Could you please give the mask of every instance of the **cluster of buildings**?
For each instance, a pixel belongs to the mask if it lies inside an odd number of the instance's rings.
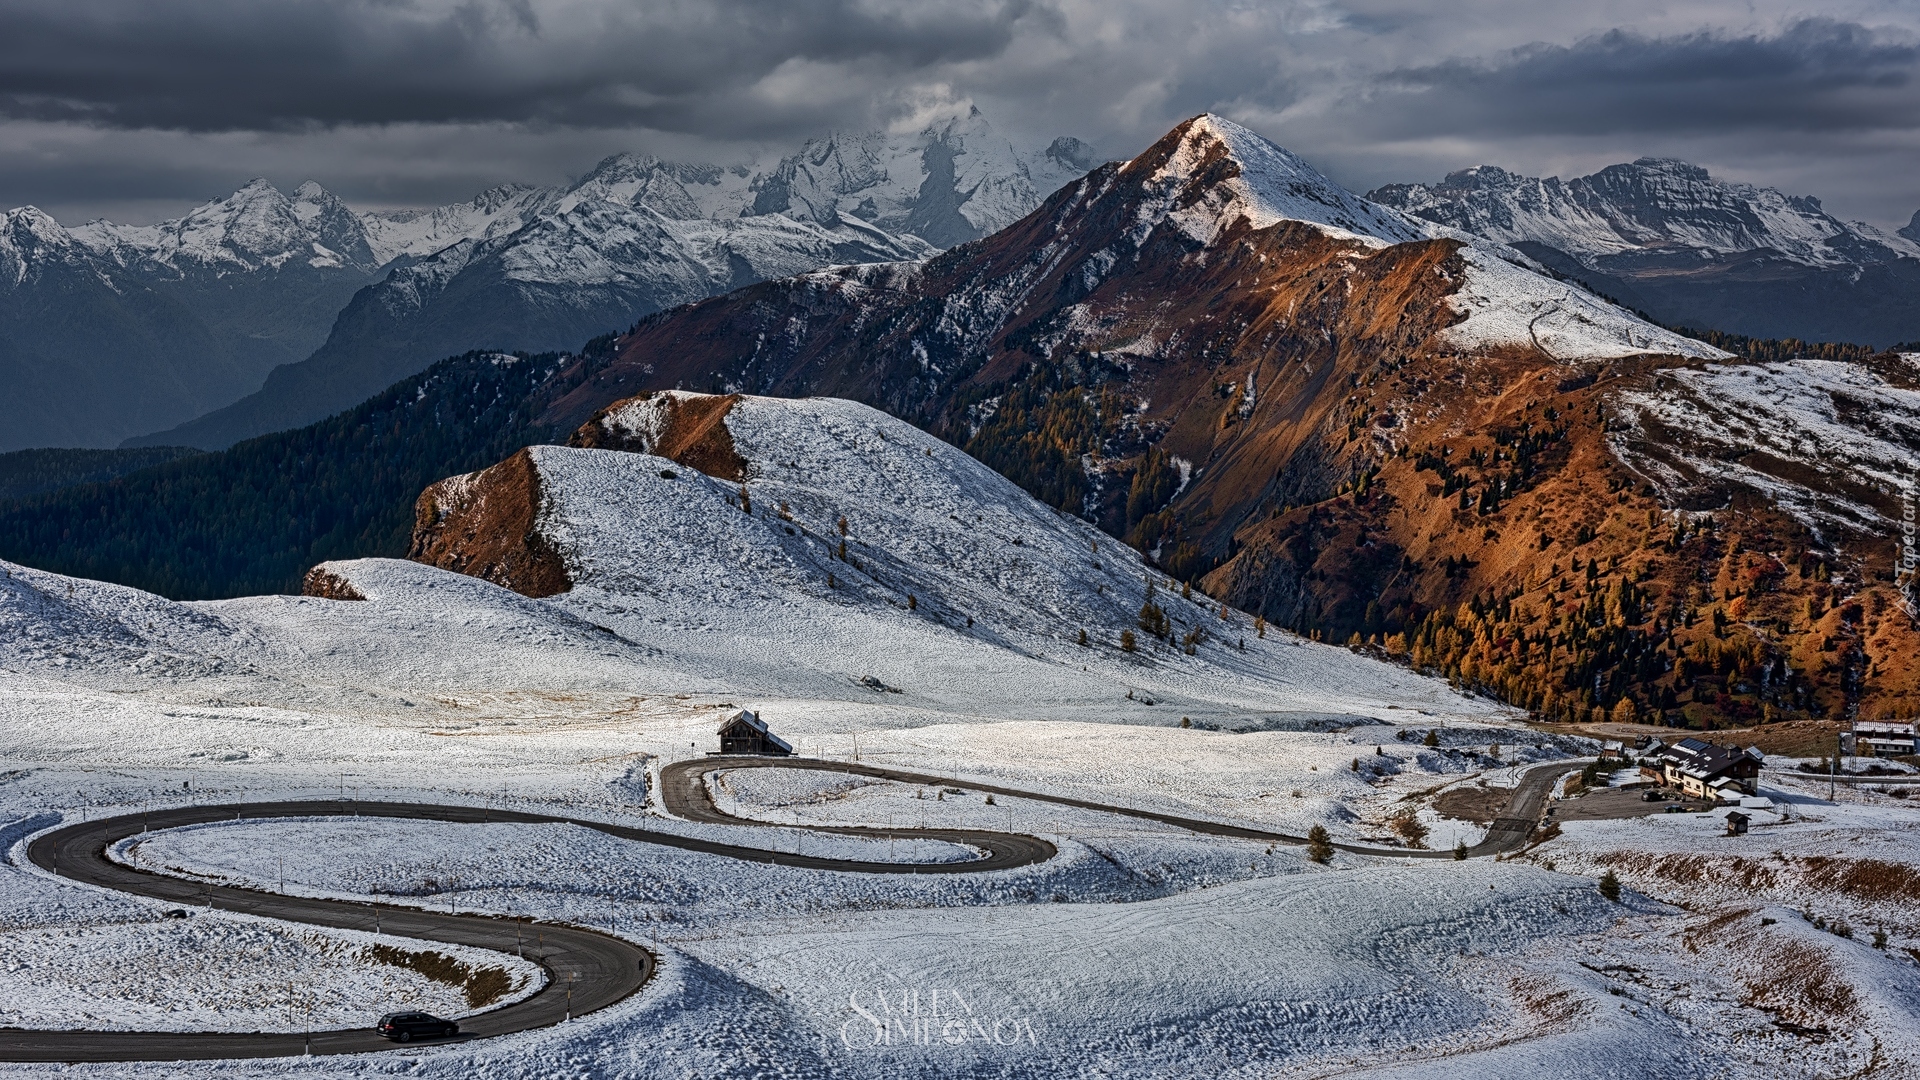
[[[1744,798],[1758,795],[1758,778],[1766,756],[1756,747],[1721,746],[1695,738],[1686,738],[1670,745],[1654,739],[1641,749],[1640,765],[1643,776],[1694,798],[1729,802],[1737,805]]]

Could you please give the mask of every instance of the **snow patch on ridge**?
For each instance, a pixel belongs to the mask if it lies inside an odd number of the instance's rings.
[[[1315,225],[1333,235],[1377,247],[1429,238],[1426,227],[1396,210],[1368,202],[1338,185],[1293,153],[1237,123],[1206,114],[1191,123],[1178,148],[1152,179],[1172,193],[1186,189],[1208,166],[1211,153],[1220,145],[1239,166],[1239,174],[1208,190],[1201,202],[1185,209],[1171,210],[1165,215],[1201,243],[1207,243],[1239,217],[1247,217],[1252,228],[1261,229],[1289,220]]]
[[[1467,318],[1445,330],[1444,339],[1455,347],[1472,350],[1508,346],[1532,346],[1556,360],[1599,360],[1646,354],[1668,354],[1704,359],[1727,359],[1732,354],[1649,324],[1571,284],[1556,282],[1470,245],[1459,252],[1467,267],[1466,281],[1447,299],[1454,310]]]

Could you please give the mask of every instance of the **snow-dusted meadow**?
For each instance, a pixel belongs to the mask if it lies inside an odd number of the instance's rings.
[[[1906,954],[1781,917],[1710,924],[1739,902],[1710,870],[1684,880],[1645,859],[1616,867],[1631,889],[1617,906],[1594,887],[1610,852],[1729,852],[1702,818],[1572,824],[1516,862],[1340,856],[1320,867],[1293,848],[1201,835],[1112,813],[970,792],[969,781],[1299,833],[1320,823],[1338,840],[1395,843],[1394,817],[1412,812],[1434,849],[1479,839],[1481,827],[1435,815],[1431,801],[1449,787],[1510,787],[1528,764],[1578,756],[1585,746],[1526,730],[1506,710],[1364,657],[1269,630],[1156,577],[1127,549],[1037,503],[947,446],[857,405],[745,399],[729,420],[752,497],[644,454],[550,448],[535,453],[549,502],[542,530],[566,556],[574,590],[542,601],[431,567],[384,559],[331,565],[368,600],[270,597],[192,604],[6,565],[0,585],[0,1024],[193,1030],[286,1029],[287,976],[315,991],[315,1024],[363,1024],[392,1007],[461,1013],[454,991],[373,958],[367,938],[204,911],[169,921],[160,905],[55,879],[25,864],[24,839],[60,821],[165,805],[321,796],[510,806],[768,848],[878,860],[967,858],[955,844],[812,834],[804,825],[1006,827],[1050,837],[1061,853],[1045,864],[989,874],[841,874],[737,862],[560,825],[460,825],[351,818],[220,823],[151,835],[117,856],[150,869],[288,891],[572,922],[631,937],[660,956],[655,981],[629,1001],[555,1029],[365,1057],[164,1066],[0,1066],[0,1076],[385,1075],[465,1077],[1316,1076],[1826,1075],[1872,1055],[1901,1068],[1914,1054],[1875,1026],[1911,1022]],[[715,749],[715,725],[736,707],[754,708],[802,752],[948,777],[937,786],[780,769],[719,771],[710,782],[719,807],[767,825],[719,826],[670,821],[657,800],[658,768]],[[1864,793],[1856,807],[1797,802],[1789,829],[1827,827],[1817,845],[1903,833],[1920,815]],[[1831,957],[1834,1012],[1740,972],[1770,949]],[[1113,647],[1152,588],[1178,628],[1208,628],[1194,656],[1146,636],[1133,655]],[[1695,955],[1714,934],[1744,943]],[[1901,842],[1879,857],[1920,864]]]

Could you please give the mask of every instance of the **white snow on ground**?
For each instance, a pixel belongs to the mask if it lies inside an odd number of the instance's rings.
[[[1832,475],[1852,484],[1897,492],[1920,468],[1920,392],[1891,385],[1871,370],[1854,363],[1806,359],[1670,370],[1662,374],[1676,384],[1651,391],[1618,394],[1623,429],[1641,429],[1650,421],[1687,434],[1685,463],[1698,477],[1678,477],[1671,468],[1633,453],[1631,441],[1615,437],[1622,454],[1669,487],[1682,487],[1704,480],[1733,482],[1762,490],[1784,509],[1817,528],[1830,523],[1882,531],[1894,527],[1882,510],[1850,498],[1833,484],[1794,482],[1739,461],[1756,450],[1766,457],[1795,466],[1798,477]],[[1907,361],[1919,374],[1920,362]]]
[[[1657,353],[1709,359],[1727,359],[1731,354],[1649,324],[1571,284],[1558,282],[1470,245],[1460,250],[1468,268],[1466,282],[1448,299],[1454,310],[1467,318],[1445,330],[1446,341],[1461,349],[1480,349],[1504,346],[1535,346],[1552,358],[1563,361],[1612,359],[1639,354]]]
[[[701,969],[715,980],[695,999],[645,996],[589,1022],[646,1030],[662,1012],[766,1005],[762,1030],[714,1033],[733,1045],[801,1047],[783,1058],[784,1075],[884,1076],[943,1069],[994,1076],[1002,1069],[1045,1075],[1095,1062],[1123,1075],[1161,1075],[1188,1068],[1223,1076],[1334,1056],[1374,1062],[1493,1044],[1540,1023],[1502,996],[1483,1000],[1475,984],[1505,956],[1553,934],[1603,928],[1617,911],[1581,879],[1489,863],[1313,868],[1292,851],[1269,855],[1250,843],[1131,836],[1120,822],[1093,847],[1074,840],[1056,863],[997,874],[930,878],[833,874],[744,865],[685,852],[646,849],[579,829],[360,822],[291,830],[282,822],[211,826],[147,841],[170,864],[271,877],[281,845],[297,846],[310,888],[348,895],[405,891],[413,871],[380,852],[403,835],[443,855],[438,872],[461,883],[453,901],[460,909],[556,917],[640,936],[665,952],[665,970]],[[435,1053],[432,1065],[455,1070],[478,1055],[471,1049]],[[1209,847],[1238,861],[1238,870],[1193,864]],[[538,1047],[557,1038],[550,1032],[515,1039]],[[587,1067],[608,1069],[618,1060],[600,1055]],[[1455,961],[1471,954],[1471,978]],[[659,1061],[659,1074],[683,1074]]]
[[[1122,816],[968,792],[969,780],[1296,832],[1321,822],[1340,839],[1386,838],[1389,818],[1453,783],[1511,784],[1518,768],[1580,749],[1517,727],[1504,710],[1343,650],[1304,643],[1156,583],[1155,601],[1210,636],[1193,658],[1152,639],[1130,656],[1112,645],[1142,603],[1149,578],[1135,556],[926,437],[854,406],[744,400],[728,423],[749,468],[748,496],[648,455],[546,448],[536,451],[548,497],[543,522],[580,582],[571,594],[535,601],[474,579],[391,559],[333,565],[371,600],[265,597],[194,605],[12,566],[0,568],[0,805],[13,864],[0,869],[0,953],[49,965],[61,979],[0,981],[24,1023],[74,1005],[59,987],[106,986],[98,1014],[153,1028],[272,1024],[281,960],[297,957],[338,994],[330,1023],[368,1022],[392,1000],[354,953],[361,939],[207,913],[164,922],[151,904],[61,881],[18,864],[19,840],[62,819],[162,805],[317,796],[501,805],[790,850],[879,859],[957,855],[954,846],[800,834],[796,823],[1015,827],[1054,839],[1061,853],[1047,864],[992,874],[839,874],[740,863],[563,826],[451,825],[360,819],[223,823],[151,836],[126,857],[179,872],[279,889],[284,857],[288,891],[577,922],[630,936],[662,957],[655,983],[627,1002],[560,1028],[391,1056],[197,1066],[195,1075],[650,1076],[1029,1076],[1506,1075],[1793,1076],[1840,1072],[1876,1039],[1889,1069],[1920,1058],[1880,1028],[1907,1022],[1905,954],[1755,915],[1735,927],[1754,941],[1694,953],[1724,897],[1656,889],[1662,877],[1621,866],[1631,891],[1707,905],[1689,914],[1633,895],[1619,908],[1598,897],[1579,822],[1520,864],[1336,857],[1323,869],[1294,848],[1202,836]],[[659,764],[713,750],[716,723],[738,706],[755,708],[805,754],[859,759],[954,778],[933,788],[777,770],[721,776],[721,805],[780,827],[698,826],[661,817],[651,789]],[[1772,1021],[1843,1031],[1753,972],[1796,942],[1859,984],[1843,1037],[1802,1037]],[[1606,849],[1631,851],[1655,838],[1715,851],[1711,826],[1677,817],[1614,825]],[[1910,832],[1915,810],[1860,792],[1846,837]],[[159,982],[182,942],[206,942],[193,978]],[[1480,832],[1418,809],[1438,848]],[[64,1074],[161,1078],[179,1068],[112,1065]],[[1811,895],[1795,903],[1828,920],[1844,910]],[[47,1076],[61,1066],[4,1066],[0,1076]],[[229,988],[261,988],[249,1015]],[[1840,811],[1797,803],[1795,821]]]
[[[473,1012],[463,990],[386,961],[373,947],[381,945],[411,953],[434,951],[477,969],[494,968],[509,974],[511,986],[498,1003],[524,998],[544,981],[537,967],[485,950],[326,930],[104,892],[28,871],[18,839],[54,821],[48,816],[0,821],[0,888],[0,1025],[50,1029],[225,1031],[296,1031],[362,1024],[382,1012],[413,1007],[456,1018]],[[185,910],[186,918],[166,918],[168,910]]]

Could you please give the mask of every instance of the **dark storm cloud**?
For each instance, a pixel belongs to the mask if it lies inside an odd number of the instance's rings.
[[[1008,47],[1026,0],[959,0],[932,5],[825,0],[661,0],[615,5],[532,6],[527,0],[180,0],[161,4],[146,0],[17,0],[0,5],[0,115],[29,120],[82,122],[96,126],[210,132],[413,122],[498,122],[637,127],[749,135],[762,125],[803,119],[820,93],[779,94],[781,73],[851,68],[906,72],[993,56]]]
[[[1833,131],[1920,129],[1920,47],[1907,40],[1892,40],[1859,24],[1808,18],[1773,34],[1728,35],[1710,31],[1655,38],[1619,28],[1566,45],[1533,44],[1483,60],[1457,60],[1387,73],[1379,81],[1387,91],[1366,101],[1375,126],[1398,134],[1479,133],[1574,136],[1623,133]]]
[[[1592,0],[1579,6],[1523,0],[991,0],[0,0],[0,208],[33,201],[69,221],[104,213],[151,221],[262,175],[285,187],[313,177],[358,205],[434,205],[504,181],[555,183],[613,152],[632,150],[702,161],[768,161],[833,128],[906,131],[978,105],[997,130],[1034,145],[1072,134],[1115,156],[1135,152],[1194,112],[1219,111],[1274,137],[1360,189],[1491,162],[1530,172],[1585,170],[1651,153],[1694,159],[1730,177],[1841,197],[1845,212],[1904,225],[1920,193],[1920,16],[1912,0],[1822,0],[1823,20],[1798,20],[1805,0]]]

